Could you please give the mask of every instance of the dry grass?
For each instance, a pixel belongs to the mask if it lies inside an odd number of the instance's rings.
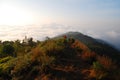
[[[75,40],[75,41],[72,45],[73,48],[81,48],[83,50],[88,50],[88,47],[81,42],[77,40]]]
[[[39,61],[40,60],[40,56],[44,56],[46,54],[41,50],[39,50],[41,49],[37,47],[33,49],[32,52],[32,61],[34,62],[35,61]]]
[[[90,60],[91,59],[96,58],[96,53],[90,51],[86,51],[82,53],[81,58],[86,61]]]
[[[103,65],[104,68],[108,70],[112,70],[116,68],[116,66],[114,62],[112,61],[113,60],[106,56],[98,56],[97,59],[99,63]]]

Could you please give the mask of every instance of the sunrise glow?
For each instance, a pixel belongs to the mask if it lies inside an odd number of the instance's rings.
[[[12,5],[13,4],[3,3],[4,4],[0,5],[0,24],[3,25],[24,25],[32,23],[34,18],[32,14],[28,11],[20,7]]]

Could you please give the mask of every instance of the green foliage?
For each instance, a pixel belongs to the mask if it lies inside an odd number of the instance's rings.
[[[6,57],[2,59],[1,60],[2,63],[0,63],[0,73],[1,77],[6,78],[7,76],[8,80],[10,76],[11,78],[11,71],[16,64],[16,58],[10,57]]]
[[[40,45],[41,50],[45,51],[43,52],[45,53],[49,56],[53,56],[57,57],[61,50],[63,50],[64,47],[61,42],[59,45],[58,42],[53,40],[48,40],[50,41],[44,42],[45,43]]]
[[[15,53],[20,52],[24,51],[22,50],[23,46],[21,44],[19,40],[16,40],[13,45],[14,49],[15,49]]]
[[[96,77],[95,75],[96,80],[100,80],[106,78],[108,75],[107,71],[104,69],[103,65],[96,61],[97,62],[93,62],[93,69],[95,73]]]
[[[13,55],[13,54],[15,50],[13,46],[9,44],[5,44],[7,45],[3,45],[1,52],[2,53],[5,55]]]
[[[93,62],[93,68],[96,70],[102,70],[103,68],[103,67],[100,63],[96,61],[97,62]]]
[[[75,49],[71,47],[71,44],[73,43],[69,42],[69,39],[68,41],[65,39],[59,39],[57,40],[51,40],[47,41],[40,45],[41,50],[45,51],[43,52],[45,53],[49,56],[53,56],[57,59],[64,58],[73,58],[75,55]]]
[[[72,38],[70,38],[64,37],[66,38],[56,39],[50,39],[40,42],[35,43],[31,37],[27,45],[22,43],[18,40],[14,42],[11,42],[7,41],[3,43],[0,44],[0,80],[3,78],[3,80],[43,80],[41,79],[50,80],[61,80],[63,76],[64,80],[70,80],[68,79],[74,80],[78,80],[76,79],[82,80],[86,79],[87,80],[91,80],[91,77],[96,79],[97,80],[101,80],[105,79],[106,80],[110,80],[110,78],[117,80],[119,80],[120,78],[117,78],[116,75],[120,74],[119,71],[115,71],[120,68],[115,66],[117,65],[113,64],[113,63],[111,58],[107,57],[103,57],[92,51],[85,45],[81,42]],[[16,54],[15,58],[14,56],[13,58],[13,54]],[[87,75],[88,76],[84,76],[84,73],[85,72],[86,72],[85,75]],[[82,73],[82,70],[85,71]],[[50,75],[49,77],[46,75]],[[47,76],[46,78],[44,77]]]
[[[33,49],[32,52],[32,59],[33,63],[36,63],[40,65],[41,67],[41,69],[45,67],[46,66],[50,65],[50,64],[54,63],[55,58],[52,56],[45,55],[47,54],[42,51],[41,50],[41,49],[37,47],[38,48]]]
[[[8,61],[14,57],[8,56],[4,58],[1,58],[0,60],[0,64],[3,63],[7,62]]]
[[[33,38],[29,38],[28,41],[28,45],[32,47],[33,47],[37,44],[33,41]]]
[[[16,73],[19,74],[24,70],[28,68],[29,67],[31,63],[31,59],[30,55],[26,55],[24,56],[20,56],[18,57],[16,63],[18,64],[15,65],[13,71],[15,75]]]

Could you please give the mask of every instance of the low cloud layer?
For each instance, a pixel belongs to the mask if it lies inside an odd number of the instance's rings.
[[[71,26],[58,24],[52,23],[54,24],[39,25],[35,25],[19,26],[9,26],[1,25],[0,28],[0,40],[14,40],[18,39],[22,40],[25,36],[32,37],[36,40],[44,40],[46,36],[53,37],[60,34],[71,31],[77,31],[90,36],[92,37],[101,39],[106,41],[112,44],[118,48],[120,49],[120,41],[119,43],[120,39],[120,34],[119,30],[118,32],[119,28],[117,28],[113,30],[112,28],[107,29],[103,28],[105,29],[95,28],[94,26],[94,30],[92,27],[87,29],[86,30],[86,26],[85,28],[80,26]]]

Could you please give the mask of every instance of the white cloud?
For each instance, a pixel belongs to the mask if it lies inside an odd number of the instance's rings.
[[[106,30],[105,30],[97,28],[96,29],[90,28],[92,29],[88,28],[89,29],[85,28],[85,30],[83,27],[77,26],[70,26],[58,24],[54,23],[55,24],[38,25],[34,25],[18,26],[4,26],[6,25],[0,26],[0,40],[14,40],[18,39],[22,40],[25,36],[32,37],[36,40],[43,40],[46,36],[51,37],[53,37],[57,35],[71,31],[78,31],[89,36],[96,38],[102,39],[109,42],[110,43],[118,47],[119,47],[120,43],[119,44],[120,38],[120,34],[118,29],[114,30],[112,30],[112,28],[108,30],[107,31],[107,27]]]
[[[119,37],[120,37],[120,34],[118,32],[114,31],[110,31],[106,33],[107,36],[111,38],[115,39]]]

